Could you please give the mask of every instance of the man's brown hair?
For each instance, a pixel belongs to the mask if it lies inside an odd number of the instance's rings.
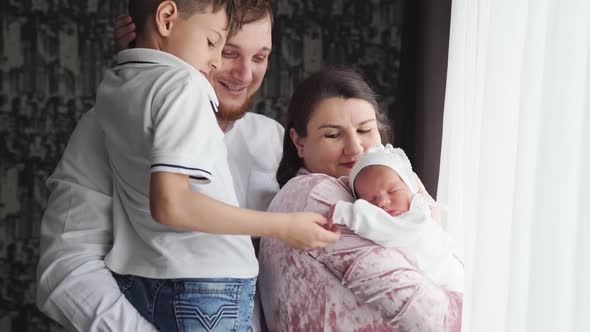
[[[229,37],[234,34],[241,28],[241,21],[238,10],[240,0],[170,0],[176,3],[181,18],[185,19],[189,18],[197,13],[201,13],[205,11],[208,6],[212,6],[212,12],[217,12],[222,9],[225,9],[228,22],[227,28]],[[154,16],[158,7],[164,0],[129,0],[128,9],[136,28],[137,33],[140,34],[144,31],[148,18]]]
[[[243,0],[239,2],[238,10],[241,20],[241,24],[247,24],[251,23],[256,22],[263,19],[268,16],[271,20],[271,25],[273,21],[273,13],[271,4],[271,0]]]

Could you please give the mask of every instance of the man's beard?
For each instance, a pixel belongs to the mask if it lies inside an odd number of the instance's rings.
[[[256,93],[254,93],[245,100],[243,104],[237,107],[233,108],[229,107],[225,107],[223,103],[220,100],[220,105],[216,113],[216,116],[219,121],[232,122],[240,119],[251,109],[253,102]]]

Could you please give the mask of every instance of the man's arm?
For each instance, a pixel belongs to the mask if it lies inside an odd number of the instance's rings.
[[[111,172],[101,132],[92,109],[79,122],[71,137],[62,159],[47,183],[51,191],[47,209],[43,217],[41,232],[41,253],[37,273],[37,304],[40,310],[69,330],[84,331],[155,331],[155,328],[140,315],[120,291],[110,272],[104,265],[103,258],[111,248],[113,236],[113,224],[111,218],[112,191]]]

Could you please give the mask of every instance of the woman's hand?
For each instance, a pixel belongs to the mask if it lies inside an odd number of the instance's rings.
[[[136,36],[135,29],[136,29],[135,25],[132,21],[131,16],[118,16],[115,21],[115,29],[114,33],[115,47],[117,52],[124,50],[129,48],[131,43],[135,40]]]
[[[414,174],[415,178],[418,185],[418,193],[419,193],[425,196],[434,202],[435,202],[433,198],[432,198],[426,190],[425,187],[415,172]],[[431,205],[430,207],[431,213],[431,217],[436,221],[440,223],[441,221],[441,212],[439,207],[435,205]]]
[[[279,239],[285,242],[290,246],[297,249],[307,250],[312,248],[323,247],[338,241],[340,237],[340,233],[337,227],[330,227],[328,230],[323,227],[327,225],[327,219],[317,213],[307,212],[301,212],[299,213],[292,213],[286,214],[287,218],[279,235]]]
[[[333,227],[333,216],[336,206],[336,204],[333,204],[330,208],[330,209],[327,216],[327,220],[326,229],[332,229]]]

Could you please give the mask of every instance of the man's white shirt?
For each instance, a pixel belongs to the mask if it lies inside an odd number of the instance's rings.
[[[229,166],[234,180],[234,186],[240,207],[265,211],[280,188],[276,180],[276,173],[282,154],[282,146],[284,130],[282,126],[274,120],[262,115],[254,113],[247,113],[244,117],[234,123],[232,127],[225,133],[225,140],[228,151]]]
[[[91,110],[80,120],[69,141],[61,161],[47,182],[51,192],[47,209],[43,218],[41,234],[41,255],[38,267],[37,305],[45,313],[70,330],[87,331],[151,331],[155,328],[142,318],[122,294],[103,261],[105,255],[112,248],[113,226],[111,216],[112,176],[104,143],[104,137],[98,125],[95,112]],[[236,122],[224,137],[228,151],[229,166],[232,173],[240,206],[264,210],[278,189],[275,177],[276,169],[282,153],[283,128],[275,121],[261,115],[250,113]]]

